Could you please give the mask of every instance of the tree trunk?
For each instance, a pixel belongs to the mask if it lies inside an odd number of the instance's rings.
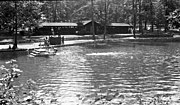
[[[141,8],[142,10],[141,5],[141,0],[139,0],[139,32],[142,33],[143,33],[142,30],[143,32],[142,25],[142,21]]]
[[[153,33],[154,29],[154,23],[152,19],[151,24],[151,30]]]
[[[147,30],[147,20],[145,20],[144,23],[144,30]]]
[[[92,10],[92,28],[93,40],[95,40],[95,34],[94,30],[95,32],[94,23],[94,5],[93,0],[91,0],[91,4],[92,8],[91,6]]]
[[[134,38],[136,38],[136,34],[135,36],[136,32],[136,0],[133,0],[133,9],[134,13],[133,20],[133,34]]]
[[[17,49],[17,1],[15,1],[15,8],[16,12],[15,21],[15,32],[16,32],[14,36],[14,41],[13,48],[14,50]]]
[[[168,24],[165,16],[165,32],[169,31],[168,30]]]
[[[56,22],[57,18],[56,20],[57,16],[56,12],[57,10],[57,0],[55,2],[55,8],[53,4],[53,22]]]
[[[168,24],[166,18],[167,13],[166,15],[167,11],[166,6],[167,3],[167,0],[163,1],[165,2],[164,7],[164,12],[165,10],[164,16],[165,20],[164,18],[165,22],[164,20],[165,24],[164,27],[165,25],[164,29],[166,29],[163,31],[167,32],[168,28]]]
[[[105,1],[105,18],[104,31],[104,35],[103,39],[105,40],[106,34],[107,28],[106,30],[107,26],[106,28],[107,22],[107,11],[106,0]]]
[[[153,33],[154,29],[154,25],[153,14],[153,7],[152,0],[150,2],[151,8],[150,12],[151,10],[151,30]]]

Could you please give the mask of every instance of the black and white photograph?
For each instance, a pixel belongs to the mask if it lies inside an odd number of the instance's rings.
[[[8,0],[0,1],[0,105],[180,105],[180,0]]]

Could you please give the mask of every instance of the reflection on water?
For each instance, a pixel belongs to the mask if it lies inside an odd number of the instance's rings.
[[[15,56],[18,62],[21,69],[24,70],[23,76],[21,77],[20,82],[25,82],[28,78],[32,78],[38,82],[43,90],[47,90],[53,92],[55,92],[55,96],[58,97],[58,101],[62,103],[62,105],[77,105],[79,102],[78,96],[89,96],[94,95],[97,93],[105,93],[109,89],[114,90],[118,90],[121,94],[125,94],[131,96],[140,93],[147,97],[149,97],[158,94],[172,95],[174,97],[179,97],[180,81],[180,43],[171,43],[164,45],[164,44],[156,46],[157,45],[152,46],[140,44],[142,45],[137,44],[132,46],[122,46],[117,44],[109,45],[104,48],[93,48],[86,46],[74,46],[68,47],[58,48],[58,55],[47,58],[39,57],[30,58],[25,55],[19,56]],[[9,59],[5,59],[4,55],[2,60],[1,58],[0,64]]]

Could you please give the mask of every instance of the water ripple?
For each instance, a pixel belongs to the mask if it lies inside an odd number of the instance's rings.
[[[20,66],[24,71],[25,69],[23,76],[22,74],[23,81],[30,77],[40,82],[40,86],[44,91],[53,92],[58,97],[57,99],[64,105],[77,105],[79,100],[77,96],[80,95],[85,96],[100,93],[105,93],[109,89],[114,90],[118,90],[122,95],[126,95],[128,98],[124,100],[129,104],[135,102],[135,96],[140,94],[147,98],[156,95],[160,94],[178,96],[180,93],[180,61],[179,57],[180,45],[176,43],[176,45],[172,44],[165,46],[152,46],[136,45],[133,47],[121,47],[114,45],[108,48],[104,49],[89,48],[85,46],[75,46],[59,48],[58,51],[58,55],[52,57],[46,58],[28,58],[24,56],[17,58]]]

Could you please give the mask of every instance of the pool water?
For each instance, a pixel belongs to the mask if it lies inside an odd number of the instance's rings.
[[[77,105],[79,101],[79,96],[88,97],[92,97],[98,94],[105,94],[109,89],[113,92],[117,91],[121,94],[125,95],[128,98],[124,100],[130,105],[134,104],[135,95],[140,94],[146,98],[155,96],[156,95],[166,95],[171,96],[174,103],[178,104],[180,97],[180,43],[145,43],[135,44],[110,43],[106,44],[100,44],[95,47],[89,44],[74,46],[62,47],[58,48],[58,52],[57,55],[48,57],[29,57],[25,54],[17,54],[13,55],[9,54],[0,54],[0,64],[4,64],[4,62],[12,58],[17,60],[19,67],[23,72],[19,79],[19,83],[23,83],[30,78],[37,82],[42,90],[47,91],[54,93],[54,97],[57,97],[58,101],[63,105]]]

